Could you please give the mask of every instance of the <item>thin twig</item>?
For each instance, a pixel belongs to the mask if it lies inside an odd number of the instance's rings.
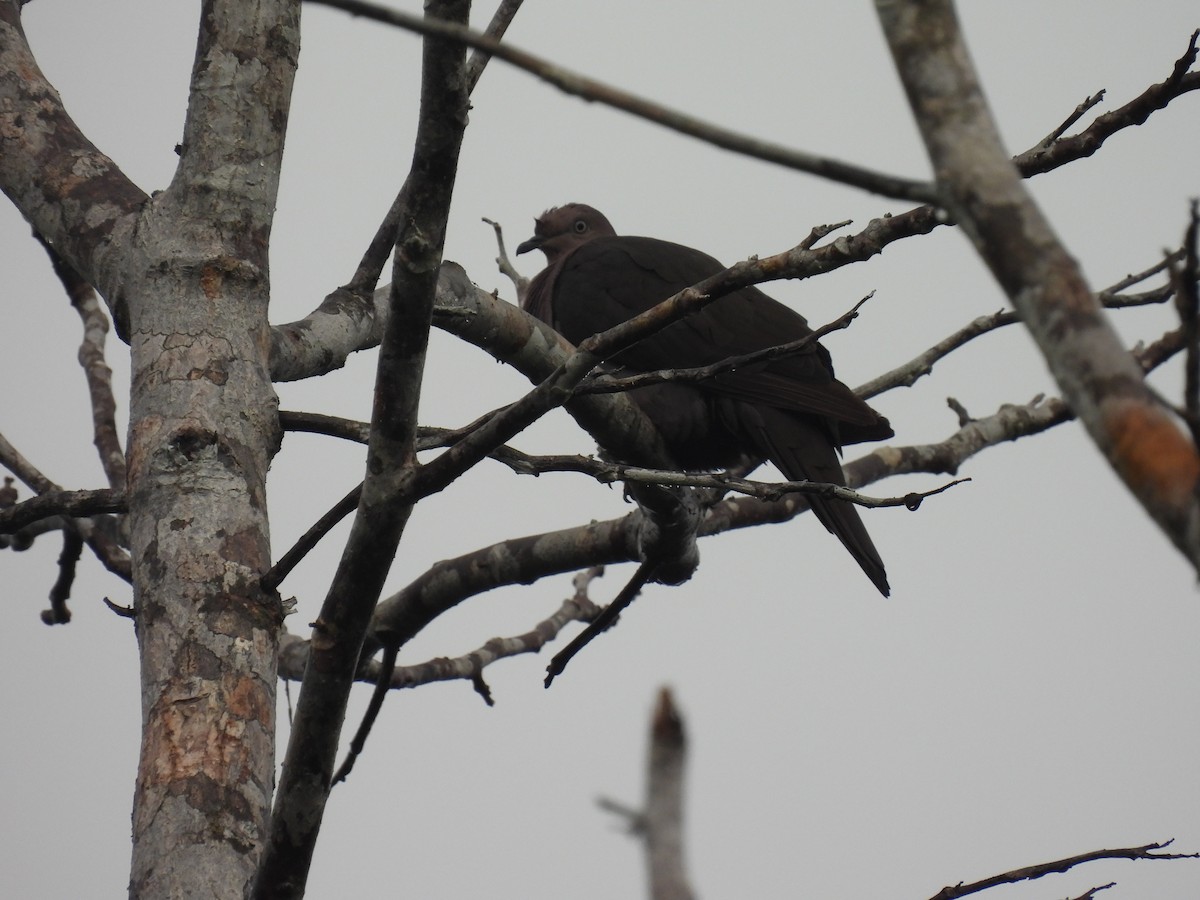
[[[658,560],[648,559],[640,564],[634,574],[610,604],[574,639],[564,649],[554,656],[548,666],[544,685],[548,689],[556,676],[562,673],[568,663],[579,651],[596,637],[615,623],[619,615],[637,596],[645,585],[652,577]]]
[[[1060,125],[1038,143],[1039,148],[1048,148],[1056,141],[1087,112],[1101,102],[1105,95],[1106,91],[1102,89],[1095,94],[1086,98],[1075,109]]]
[[[353,297],[367,297],[378,281],[398,236],[403,212],[409,204],[413,181],[410,172],[368,246],[350,282],[343,289]],[[486,31],[486,37],[497,45],[522,4],[522,0],[502,0]],[[473,91],[490,59],[495,54],[477,46],[464,68],[464,77],[468,96]],[[419,21],[432,21],[450,29],[454,24],[441,19],[414,17]]]
[[[498,247],[498,256],[495,261],[501,273],[512,281],[517,296],[518,304],[522,303],[530,283],[530,279],[520,274],[511,260],[506,251],[503,235],[502,227],[499,223],[485,217],[481,220],[491,226],[494,232]]]
[[[576,388],[575,394],[606,393],[624,391],[648,385],[669,382],[695,383],[711,379],[719,375],[758,363],[788,358],[804,352],[821,338],[834,331],[846,329],[857,318],[859,309],[875,295],[873,291],[864,297],[850,310],[835,320],[796,340],[724,359],[708,365],[688,368],[654,370],[627,376],[605,374],[589,377]]]
[[[522,4],[523,0],[501,0],[484,34],[495,41],[501,40]],[[468,86],[468,93],[472,93],[492,55],[476,47],[468,59],[466,67],[466,78]]]
[[[343,519],[357,508],[364,485],[360,483],[339,501],[303,534],[296,542],[261,579],[261,586],[264,591],[274,591],[279,585],[304,557]]]
[[[813,226],[808,236],[798,244],[796,249],[803,250],[808,250],[813,248],[817,242],[825,237],[832,232],[851,225],[853,220],[844,220],[836,223]]]
[[[1020,321],[1018,314],[1011,310],[1001,310],[989,315],[980,316],[907,362],[855,388],[855,393],[866,400],[898,387],[909,387],[932,372],[935,364],[973,339]],[[1169,268],[1171,262],[1183,259],[1183,250],[1177,250],[1168,255],[1166,259],[1139,273],[1127,276],[1111,286],[1097,293],[1097,298],[1105,308],[1116,309],[1163,303],[1176,293],[1172,281],[1156,289],[1133,295],[1120,293],[1125,289]]]
[[[380,668],[380,672],[366,710],[357,730],[350,743],[346,757],[332,779],[332,786],[343,782],[351,772],[357,759],[363,750],[389,690],[391,676],[395,669],[399,647],[385,647],[383,653]]]
[[[83,541],[77,529],[72,527],[64,527],[63,532],[63,548],[58,561],[59,575],[49,594],[50,608],[42,611],[41,618],[44,624],[49,625],[65,624],[70,622],[72,616],[67,604],[75,578],[77,564],[82,553]]]
[[[555,613],[535,625],[532,630],[518,636],[493,638],[475,651],[455,659],[439,658],[411,666],[396,667],[397,647],[385,647],[382,659],[368,664],[360,680],[371,677],[375,683],[372,696],[345,758],[333,780],[334,784],[344,780],[351,772],[357,759],[362,753],[389,690],[451,680],[469,680],[490,707],[495,704],[481,674],[486,667],[502,659],[518,655],[537,652],[573,621],[592,621],[601,611],[586,595],[586,589],[580,590],[577,575],[575,596],[566,600]],[[603,570],[595,567],[583,575]]]

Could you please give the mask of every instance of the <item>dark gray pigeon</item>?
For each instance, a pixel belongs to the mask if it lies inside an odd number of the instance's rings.
[[[696,383],[671,383],[635,389],[628,394],[656,425],[676,462],[687,470],[708,470],[730,465],[746,458],[771,460],[789,479],[846,484],[838,458],[843,444],[886,439],[894,435],[889,423],[836,378],[828,350],[815,342],[798,355],[748,366]],[[537,249],[544,251],[548,265],[530,284],[523,307],[576,344],[647,310],[681,290],[727,268],[699,250],[653,238],[617,235],[606,217],[590,206],[575,203],[548,210],[536,220],[535,235],[517,248],[518,254]],[[751,286],[731,293],[622,352],[612,361],[633,372],[696,367],[802,338],[812,332],[802,316]],[[810,495],[813,511],[825,527],[836,535],[883,595],[890,594],[884,565],[853,504]]]

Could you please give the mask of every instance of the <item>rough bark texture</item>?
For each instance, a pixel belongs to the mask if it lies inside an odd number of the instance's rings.
[[[252,875],[269,807],[273,779],[276,664],[281,612],[277,597],[263,595],[257,580],[270,564],[265,491],[267,465],[278,441],[274,394],[269,376],[267,249],[299,38],[299,0],[266,0],[253,4],[214,0],[204,3],[180,164],[171,186],[151,201],[81,134],[34,63],[20,26],[18,3],[0,1],[0,184],[57,255],[101,292],[132,352],[132,390],[127,472],[131,555],[142,676],[143,738],[134,806],[131,896],[241,896]]]
[[[143,734],[133,820],[134,843],[130,890],[133,897],[241,896],[253,873],[269,809],[274,773],[276,662],[282,613],[277,597],[263,594],[257,581],[270,564],[265,482],[268,463],[279,442],[275,398],[268,372],[268,242],[299,36],[299,3],[287,0],[245,5],[234,0],[209,0],[203,11],[180,167],[170,187],[148,204],[125,259],[124,284],[132,358],[132,390],[129,447],[129,500],[137,629],[141,652]]]
[[[1029,329],[1070,406],[1117,474],[1170,539],[1200,572],[1200,512],[1195,493],[1200,474],[1197,450],[1146,384],[1140,367],[1124,346],[1088,286],[1078,266],[1021,183],[1019,172],[1006,154],[971,63],[950,0],[876,0],[880,19],[923,137],[948,209],[969,237]]]
[[[114,288],[114,268],[119,259],[120,237],[127,237],[146,195],[126,178],[114,162],[86,139],[66,112],[56,91],[44,78],[26,42],[20,20],[19,3],[7,0],[0,7],[0,186],[34,228],[73,268],[105,294],[105,286]]]

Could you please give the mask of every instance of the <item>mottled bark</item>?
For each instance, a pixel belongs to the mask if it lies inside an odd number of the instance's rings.
[[[276,661],[282,613],[277,596],[262,593],[257,580],[271,565],[265,486],[267,466],[278,444],[276,401],[268,373],[268,244],[299,38],[299,0],[274,0],[248,5],[231,0],[204,3],[180,164],[171,185],[148,204],[123,263],[132,363],[128,486],[137,630],[141,653],[143,734],[134,808],[131,897],[240,896],[251,878],[262,841],[274,779]]]
[[[76,271],[106,297],[120,328],[124,318],[117,308],[124,248],[147,196],[124,176],[115,163],[85,138],[64,108],[56,91],[44,77],[27,44],[20,20],[20,4],[12,0],[0,0],[0,187],[40,235]]]

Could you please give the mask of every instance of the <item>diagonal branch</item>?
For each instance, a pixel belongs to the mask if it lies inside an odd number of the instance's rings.
[[[734,152],[885,196],[924,202],[934,202],[935,196],[928,183],[890,175],[750,137],[586,77],[463,26],[432,20],[360,0],[309,0],[319,4],[341,9],[352,14],[419,33],[437,35],[459,41],[530,73],[571,95],[612,107],[666,128]]]
[[[575,393],[580,394],[625,391],[648,385],[670,382],[694,383],[711,379],[721,374],[766,361],[782,359],[802,353],[821,338],[835,331],[846,329],[857,318],[859,309],[874,295],[873,291],[842,316],[799,339],[759,350],[726,358],[710,365],[679,369],[664,369],[630,375],[622,375],[602,373],[588,378],[577,387]]]
[[[405,211],[411,207],[411,191],[419,186],[414,180],[414,172],[410,171],[401,188],[368,246],[350,282],[345,286],[336,290],[326,301],[334,300],[334,305],[340,306],[348,302],[359,308],[370,307],[369,294],[378,282],[387,258],[397,240]],[[488,27],[486,38],[498,43],[521,6],[522,0],[502,0]],[[489,54],[476,52],[468,62],[463,76],[466,82],[465,90],[468,95],[473,91],[490,58]],[[454,27],[454,23],[439,19],[417,17],[419,21],[429,21],[444,27]],[[436,36],[436,30],[427,32]]]
[[[424,43],[420,114],[416,141],[396,248],[390,313],[380,351],[366,475],[352,532],[317,621],[264,851],[252,890],[255,898],[302,897],[326,802],[349,691],[356,672],[366,630],[412,506],[399,498],[416,471],[416,418],[430,325],[449,210],[468,107],[463,46],[429,38]],[[426,7],[427,16],[466,22],[470,0],[431,0]]]
[[[484,34],[493,41],[500,42],[522,4],[523,0],[501,0]],[[466,73],[469,93],[473,91],[492,55],[477,46],[468,58]]]
[[[1193,442],[1200,446],[1200,202],[1194,198],[1191,202],[1190,221],[1186,233],[1183,257],[1178,266],[1168,258],[1167,262],[1171,264],[1171,279],[1176,287],[1176,305],[1182,325],[1182,330],[1186,347],[1183,415],[1191,433]]]
[[[1200,858],[1200,854],[1192,853],[1156,852],[1166,849],[1173,841],[1159,842],[1136,847],[1098,850],[1002,873],[976,882],[945,887],[930,900],[953,900],[1002,885],[1037,879],[1049,874],[1064,873],[1082,864],[1106,859],[1153,860],[1172,860]]]
[[[0,1],[0,128],[5,146],[0,156],[0,188],[33,226],[87,282],[97,286],[111,305],[119,294],[121,253],[147,196],[113,162],[87,139],[67,113],[58,94],[43,75],[27,43],[20,19],[20,4],[11,0]],[[119,325],[124,321],[118,309],[113,314]]]
[[[1200,480],[1200,457],[1169,411],[1160,404],[1094,298],[1078,267],[1020,181],[1019,173],[1005,152],[964,46],[951,0],[933,0],[919,4],[898,4],[877,0],[877,10],[951,214],[962,226],[1029,329],[1067,400],[1112,468],[1176,547],[1200,572],[1200,507],[1194,490]],[[1195,34],[1188,52],[1171,77],[1178,83],[1197,55]]]

